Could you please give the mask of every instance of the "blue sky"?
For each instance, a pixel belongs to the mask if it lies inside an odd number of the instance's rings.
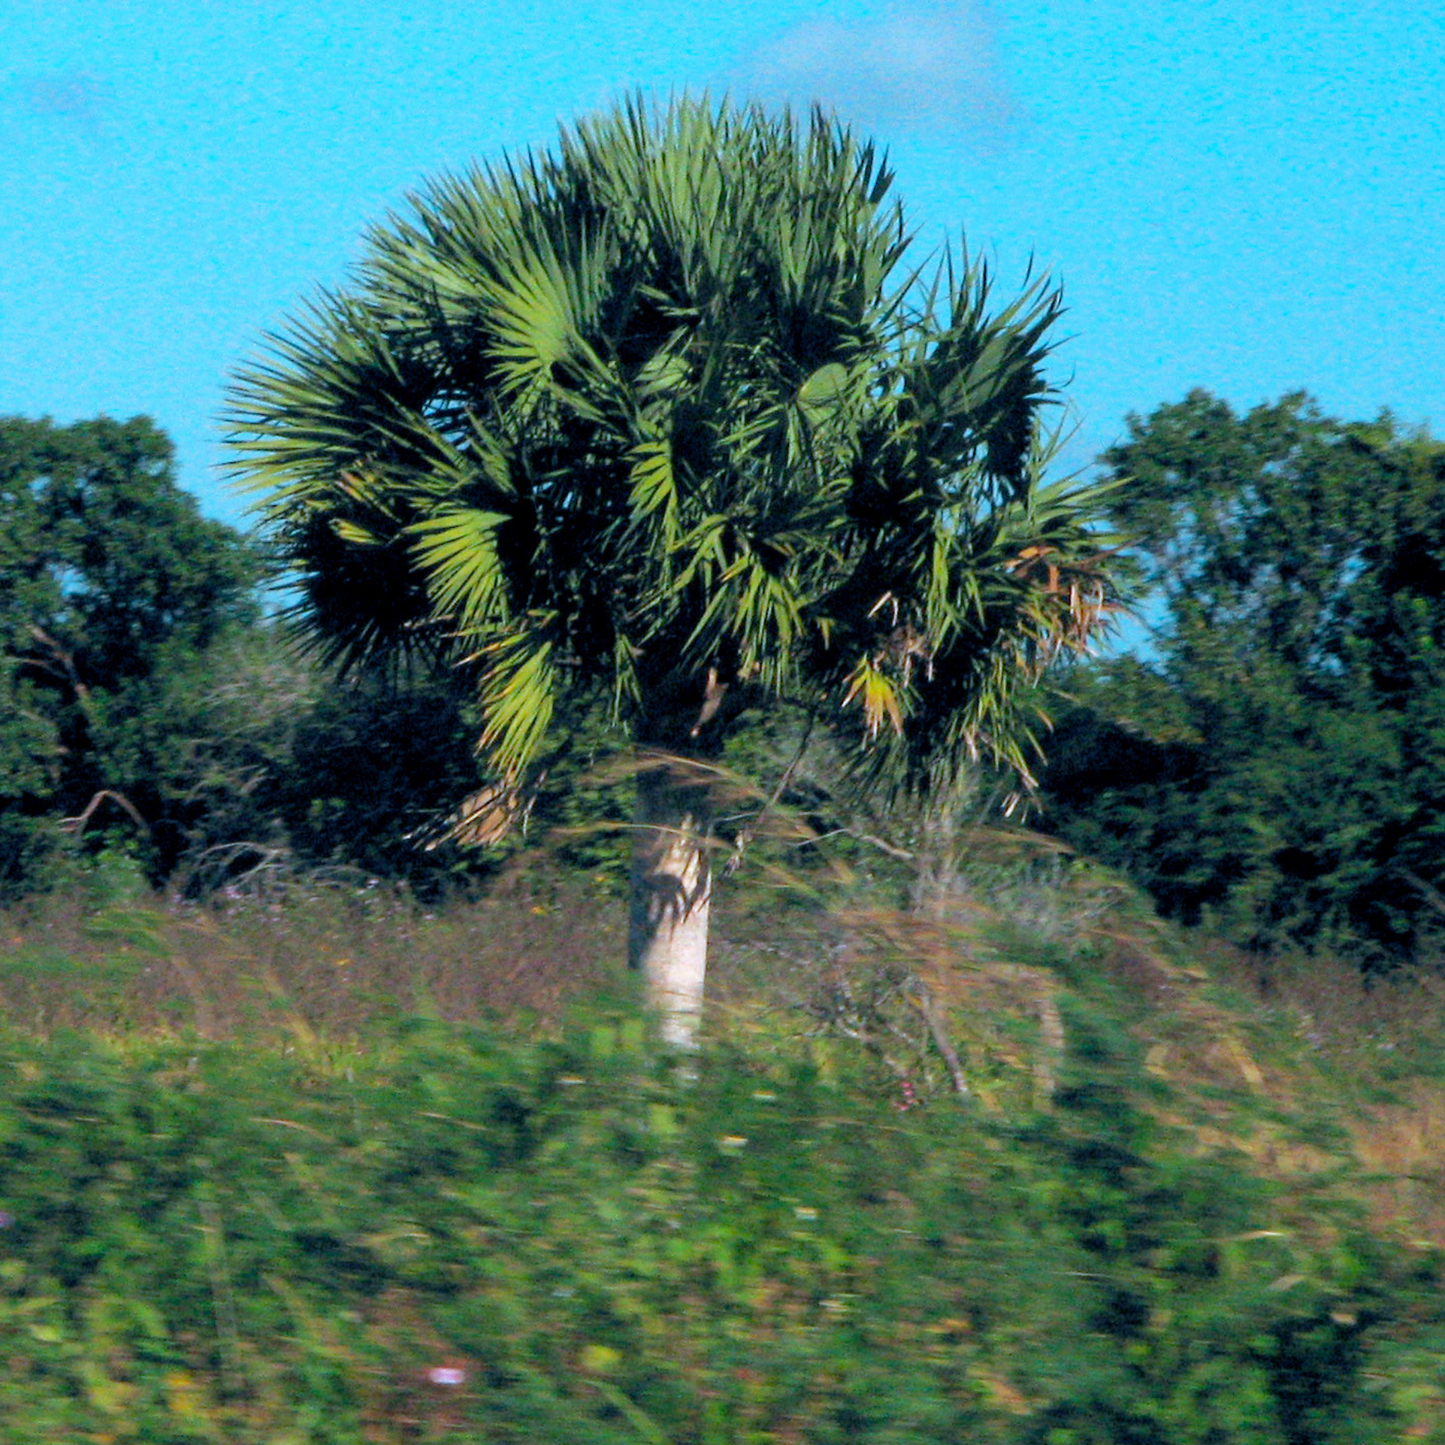
[[[1078,425],[1067,460],[1081,466],[1122,433],[1125,418],[1203,386],[1242,406],[1305,387],[1332,413],[1359,418],[1389,407],[1404,421],[1445,433],[1445,110],[1445,14],[1433,0],[1311,0],[1296,13],[1274,1],[1155,0],[1150,8],[1117,0],[739,1],[722,5],[593,0],[586,6],[379,0],[214,4],[201,0],[0,0],[6,35],[0,90],[0,413],[57,418],[150,413],[178,442],[181,479],[212,513],[236,521],[242,511],[216,474],[226,377],[315,286],[342,284],[363,230],[429,175],[508,150],[549,144],[558,122],[608,104],[627,90],[707,89],[801,104],[820,99],[890,147],[902,197],[923,242],[960,239],[995,263],[1006,291],[1032,258],[1065,284],[1067,342],[1056,358]]]

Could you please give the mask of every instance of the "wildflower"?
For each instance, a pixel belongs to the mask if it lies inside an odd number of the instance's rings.
[[[465,1383],[467,1376],[465,1370],[459,1367],[449,1366],[435,1366],[428,1371],[427,1380],[434,1385],[445,1387],[458,1387]]]
[[[580,1362],[583,1369],[589,1373],[602,1374],[611,1373],[622,1360],[622,1355],[616,1350],[600,1344],[587,1344],[582,1351]]]
[[[737,1152],[744,1148],[749,1140],[744,1136],[728,1135],[720,1138],[717,1143],[721,1149],[730,1152]]]
[[[201,1413],[203,1406],[203,1396],[200,1388],[194,1378],[183,1370],[171,1370],[164,1377],[163,1381],[171,1411],[175,1414],[183,1416],[194,1416]]]

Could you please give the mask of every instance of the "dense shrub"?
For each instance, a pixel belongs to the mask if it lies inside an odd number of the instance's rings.
[[[652,1053],[642,1026],[595,1013],[550,1042],[411,1019],[364,1051],[328,1052],[302,1034],[282,1052],[191,1042],[113,1050],[85,1037],[5,1041],[0,1134],[0,1347],[10,1362],[7,1413],[15,1438],[340,1442],[440,1439],[900,1442],[1355,1442],[1398,1438],[1371,1379],[1394,1322],[1418,1306],[1411,1274],[1340,1218],[1322,1217],[1314,1238],[1275,1228],[1271,1189],[1227,1160],[1198,1157],[1152,1118],[1132,1045],[1105,1013],[1074,1010],[1072,1055],[1054,1113],[1008,1125],[954,1106],[902,1111],[835,1048],[717,1046],[689,1084]]]

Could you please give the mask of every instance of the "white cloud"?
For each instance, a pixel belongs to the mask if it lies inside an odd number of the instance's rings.
[[[7,96],[23,114],[47,120],[92,136],[99,132],[115,103],[114,91],[107,82],[85,71],[58,71],[22,77],[7,90]]]
[[[799,108],[816,102],[869,129],[963,129],[999,139],[1017,119],[1018,108],[1001,73],[989,25],[978,0],[957,0],[951,4],[898,3],[873,18],[850,21],[822,17],[796,25],[751,59],[741,70],[740,93],[771,103],[788,102]]]

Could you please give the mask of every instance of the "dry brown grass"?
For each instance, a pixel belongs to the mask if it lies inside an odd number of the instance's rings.
[[[947,1088],[918,1003],[920,986],[939,1004],[978,1101],[1006,1114],[1049,1105],[1063,1051],[1069,966],[1107,978],[1140,1006],[1135,1026],[1147,1072],[1171,1087],[1160,1121],[1192,1134],[1200,1151],[1228,1150],[1288,1188],[1354,1163],[1358,1192],[1378,1228],[1445,1249],[1445,985],[1427,974],[1364,982],[1352,967],[1326,959],[1261,962],[1225,945],[1174,934],[1114,884],[1081,871],[992,896],[977,890],[943,918],[925,919],[865,902],[828,910],[758,890],[719,890],[709,984],[716,1031],[767,1027],[799,1032],[835,1024],[862,1029],[902,1021],[885,1048],[906,1069],[933,1068],[937,1087]],[[543,865],[515,873],[483,895],[430,910],[386,889],[298,889],[283,900],[237,900],[214,907],[169,907],[159,898],[101,910],[60,897],[0,917],[0,1011],[23,1027],[192,1032],[207,1037],[302,1030],[325,1040],[355,1039],[374,1021],[422,1011],[457,1021],[553,1022],[569,1001],[615,985],[624,977],[626,906],[596,880]]]
[[[1265,964],[1233,951],[1221,951],[1216,972],[1238,990],[1247,1004],[1295,1040],[1294,1062],[1277,1090],[1334,1102],[1337,1117],[1364,1175],[1357,1187],[1375,1227],[1445,1251],[1445,987],[1436,975],[1422,970],[1369,979],[1345,962],[1329,958],[1274,959]]]
[[[1161,1122],[1192,1138],[1200,1153],[1226,1152],[1282,1186],[1281,1206],[1306,1218],[1318,1179],[1332,1176],[1361,1201],[1373,1226],[1396,1238],[1445,1251],[1445,983],[1425,972],[1367,981],[1348,963],[1331,959],[1260,960],[1217,940],[1177,932],[1140,907],[1138,897],[1085,870],[1059,874],[1049,886],[967,899],[944,920],[927,921],[881,913],[854,917],[854,937],[868,940],[876,954],[905,957],[947,1004],[964,1053],[998,1078],[994,1093],[1007,1109],[1045,1105],[1051,1092],[1051,1070],[1061,1051],[1059,1009],[1072,970],[1108,979],[1137,1006],[1133,1030],[1142,1047],[1146,1071],[1170,1087],[1167,1105],[1149,1106]],[[1016,960],[1044,954],[1043,966]]]
[[[546,1021],[556,1017],[565,1002],[616,977],[624,950],[621,907],[580,883],[542,873],[500,887],[485,896],[431,910],[385,890],[297,890],[286,898],[175,907],[155,898],[97,911],[63,899],[44,899],[28,910],[0,916],[0,1012],[25,1027],[188,1031],[216,1039],[277,1024],[332,1038],[352,1037],[377,1018],[424,1011],[454,1021],[526,1017]]]

